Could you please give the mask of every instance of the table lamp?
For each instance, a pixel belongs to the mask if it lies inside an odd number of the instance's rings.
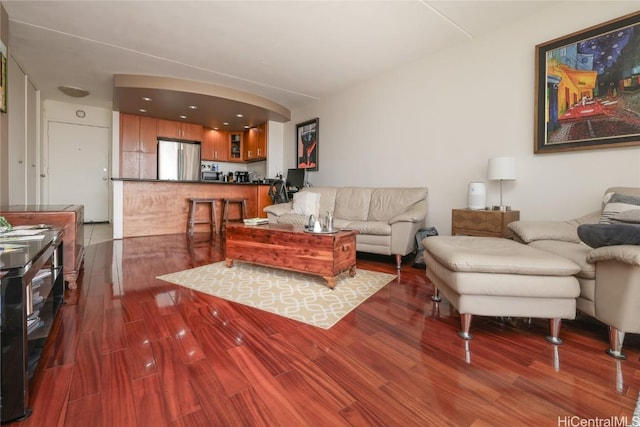
[[[516,180],[516,170],[515,159],[511,157],[497,157],[489,159],[487,177],[488,180],[500,180],[500,205],[491,207],[493,210],[508,211],[512,210],[510,206],[503,205],[503,181],[508,180]]]

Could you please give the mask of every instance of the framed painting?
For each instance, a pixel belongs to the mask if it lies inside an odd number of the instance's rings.
[[[297,151],[296,155],[297,161],[297,168],[308,169],[306,170],[317,171],[318,169],[318,151],[319,129],[319,119],[317,118],[296,125],[296,143]]]
[[[640,145],[640,11],[536,46],[536,68],[534,154],[544,153]]]

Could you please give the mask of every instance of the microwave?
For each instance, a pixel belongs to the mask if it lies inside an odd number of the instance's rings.
[[[223,172],[215,171],[201,171],[201,181],[218,181],[221,179],[222,173]]]

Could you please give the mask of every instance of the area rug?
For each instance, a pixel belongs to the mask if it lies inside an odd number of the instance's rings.
[[[231,268],[226,267],[225,262],[220,262],[156,277],[166,281],[227,300],[253,307],[325,329],[329,329],[355,308],[397,276],[390,274],[357,269],[355,277],[350,277],[346,272],[340,275],[333,290],[327,287],[324,279],[317,276],[255,265],[236,261]]]

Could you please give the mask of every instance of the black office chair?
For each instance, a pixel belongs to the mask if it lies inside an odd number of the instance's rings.
[[[276,180],[271,183],[268,193],[271,199],[273,204],[285,203],[289,202],[289,197],[288,197],[286,181],[279,179],[281,180]]]

